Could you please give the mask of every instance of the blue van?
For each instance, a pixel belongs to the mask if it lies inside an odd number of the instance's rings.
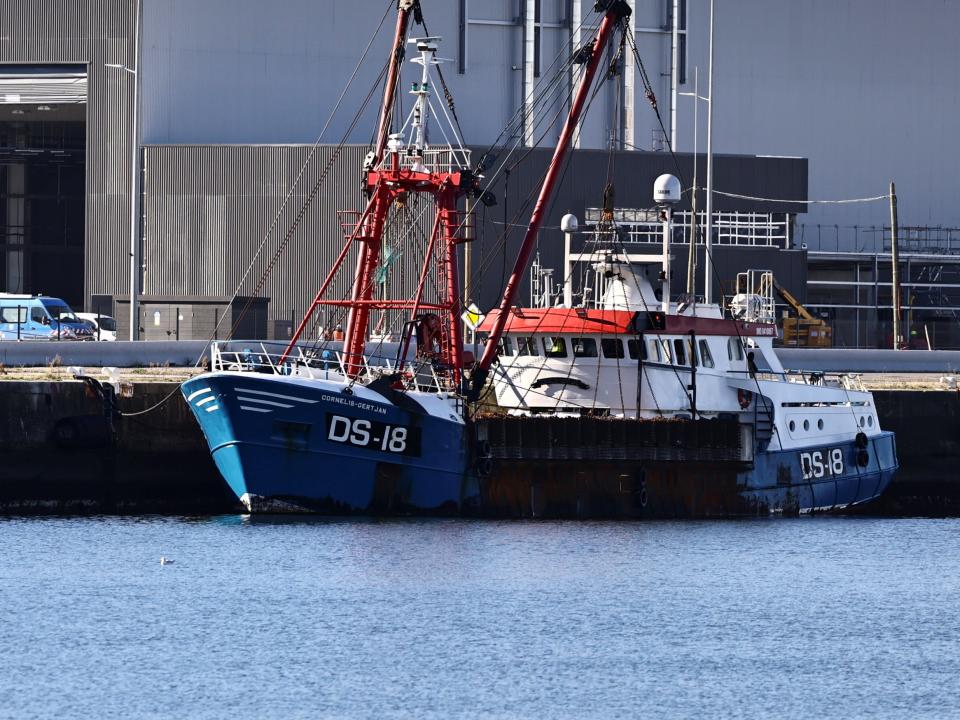
[[[94,333],[90,325],[78,317],[64,301],[54,297],[22,295],[0,293],[0,340],[94,340]]]

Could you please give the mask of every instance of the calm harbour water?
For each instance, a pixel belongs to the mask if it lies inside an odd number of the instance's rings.
[[[222,517],[197,519],[0,519],[0,717],[259,718],[376,717],[615,717],[940,718],[960,715],[960,520],[809,519],[732,522],[630,523],[415,521],[258,521]],[[161,567],[161,555],[176,561]]]

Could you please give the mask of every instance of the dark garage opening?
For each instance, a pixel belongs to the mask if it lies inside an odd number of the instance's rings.
[[[62,298],[77,309],[83,307],[84,285],[86,119],[86,69],[81,66],[18,66],[0,65],[0,291],[11,293],[44,294]]]

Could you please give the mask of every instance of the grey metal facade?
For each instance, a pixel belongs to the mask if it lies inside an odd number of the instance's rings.
[[[345,146],[332,163],[333,147],[322,145],[308,164],[309,146],[149,146],[145,149],[144,252],[146,294],[228,297],[236,291],[252,296],[266,270],[273,267],[259,293],[271,298],[268,316],[276,322],[302,316],[344,244],[338,210],[361,210],[360,170],[367,146]],[[678,171],[670,157],[661,153],[578,151],[573,153],[563,183],[555,197],[539,247],[545,264],[559,269],[562,262],[562,237],[557,229],[561,215],[571,211],[583,219],[585,208],[601,205],[607,179],[614,181],[618,207],[650,207],[653,181],[661,173]],[[489,209],[478,209],[472,268],[473,299],[488,308],[501,293],[505,269],[510,270],[551,152],[537,148],[492,187],[500,203]],[[799,200],[806,196],[806,160],[795,159],[718,156],[716,174],[743,195],[771,190]],[[413,233],[400,244],[394,295],[411,296],[426,237],[426,227],[421,217]],[[353,279],[353,254],[326,296],[338,299],[346,296]],[[794,213],[798,206],[759,204],[728,202],[730,208]],[[329,164],[330,170],[315,200],[308,204],[311,191]],[[678,156],[680,171],[689,177],[693,156]],[[273,265],[276,252],[289,232],[289,244]],[[398,243],[399,233],[388,233],[388,244]],[[769,253],[765,265],[784,262]],[[290,190],[304,167],[303,175],[292,194]],[[251,264],[265,238],[262,254]],[[749,262],[740,250],[737,262]],[[425,217],[432,217],[428,206],[423,208]],[[289,192],[285,210],[277,215]]]
[[[893,179],[900,193],[900,219],[903,224],[960,227],[956,165],[960,141],[955,125],[960,93],[954,71],[960,64],[956,30],[960,25],[960,3],[941,0],[792,0],[740,0],[716,4],[714,149],[720,153],[791,155],[810,158],[810,193],[813,198],[833,199],[881,195]],[[154,143],[313,143],[386,6],[385,0],[357,0],[347,3],[294,0],[268,4],[260,0],[147,0],[144,99],[146,141]],[[491,142],[522,101],[524,14],[530,3],[513,0],[423,0],[431,33],[444,36],[443,55],[458,60],[445,68],[469,143]],[[668,18],[672,0],[645,0],[632,3],[638,45],[669,130],[671,51]],[[604,88],[582,134],[582,147],[602,148],[616,138],[644,149],[663,147],[662,134],[636,77],[631,140],[612,118],[612,98]],[[806,218],[805,238],[835,231],[846,248],[853,247],[857,226],[877,226],[889,223],[887,208],[880,202],[857,205],[814,205]],[[684,0],[686,25],[681,92],[693,92],[694,69],[699,69],[699,94],[707,94],[709,0]],[[540,0],[540,66],[544,78],[555,55],[569,41],[572,0]],[[371,50],[370,61],[324,141],[338,142],[387,52],[390,21]],[[694,107],[691,97],[679,97],[676,148],[692,151]],[[369,140],[369,112],[349,139],[352,143]],[[706,105],[700,105],[699,149],[703,151],[706,135]],[[592,17],[593,1],[576,0],[585,16]],[[718,177],[716,189],[730,190]]]
[[[132,115],[134,82],[129,73],[106,67],[107,63],[135,67],[134,48],[135,0],[0,0],[0,64],[83,64],[88,73],[85,249],[83,261],[85,297],[89,300],[91,294],[129,291],[129,247],[131,167]]]

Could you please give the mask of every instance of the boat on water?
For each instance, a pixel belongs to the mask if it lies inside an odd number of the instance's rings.
[[[591,261],[603,282],[603,294],[563,306],[515,308],[515,299],[601,60],[631,12],[624,0],[599,0],[595,9],[602,15],[594,36],[574,56],[581,78],[499,306],[485,319],[483,353],[477,359],[465,350],[458,268],[459,245],[469,240],[470,214],[459,209],[467,197],[491,204],[484,160],[474,166],[446,109],[434,101],[437,37],[406,39],[411,21],[419,22],[422,10],[417,0],[399,0],[396,34],[388,66],[376,140],[365,162],[366,208],[342,215],[344,247],[289,344],[231,341],[212,345],[210,371],[183,384],[183,394],[202,428],[217,467],[248,511],[442,515],[679,517],[809,512],[847,508],[879,496],[897,468],[893,435],[880,429],[872,398],[851,379],[786,373],[774,355],[772,305],[751,287],[732,305],[738,317],[725,316],[720,306],[672,299],[669,288],[669,246],[665,239],[659,297],[648,277],[654,262],[618,251],[615,228],[601,228]],[[387,227],[409,218],[422,237],[419,277],[412,295],[394,298],[382,280],[399,250],[387,240]],[[401,66],[407,44],[417,49],[418,78],[410,85],[413,104],[404,120],[395,116]],[[351,254],[357,257],[350,295],[331,299],[330,289]],[[311,339],[321,310],[329,327],[345,319],[343,340]],[[384,328],[401,319],[398,342],[387,352]],[[444,144],[430,144],[429,123],[441,123]],[[428,213],[434,217],[425,233],[417,223]]]

